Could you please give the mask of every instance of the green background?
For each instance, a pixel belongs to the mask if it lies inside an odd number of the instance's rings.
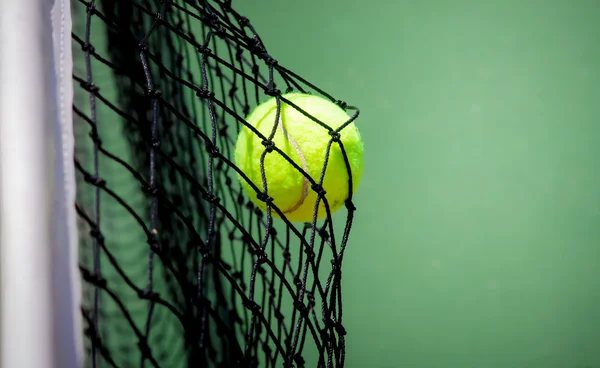
[[[361,108],[358,124],[365,141],[366,169],[356,197],[358,212],[344,263],[344,322],[347,329],[347,367],[408,367],[567,368],[600,367],[600,91],[600,24],[600,1],[513,1],[285,0],[235,1],[232,6],[251,20],[270,52],[279,62],[335,96]]]

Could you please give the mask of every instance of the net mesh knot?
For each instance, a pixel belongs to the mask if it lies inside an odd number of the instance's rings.
[[[209,253],[211,252],[205,251],[207,252],[203,252],[202,257],[204,264],[209,264],[213,262],[214,261],[214,257]]]
[[[202,99],[211,99],[214,97],[214,93],[205,88],[202,88],[197,91],[196,96]]]
[[[96,94],[100,91],[100,87],[99,87],[92,82],[82,81],[80,84],[81,87],[88,92],[92,94]]]
[[[268,261],[268,257],[264,250],[262,250],[262,249],[258,251],[257,258],[257,262],[260,266]]]
[[[95,144],[99,147],[102,145],[102,141],[98,133],[97,129],[92,129],[89,134],[89,136]]]
[[[331,137],[332,142],[339,143],[340,141],[341,136],[339,132],[334,130],[330,130],[329,133],[329,134]]]
[[[151,251],[155,252],[159,252],[161,250],[160,247],[160,242],[158,238],[153,231],[148,236],[147,240],[147,244],[149,245]]]
[[[146,95],[151,98],[158,98],[162,96],[162,92],[158,89],[153,88],[149,88],[145,90]]]
[[[305,360],[300,354],[296,354],[294,357],[294,360],[298,367],[304,367],[305,365]]]
[[[315,183],[311,185],[311,189],[316,193],[318,197],[322,198],[325,196],[326,192],[322,186],[323,185],[317,184],[319,183]]]
[[[104,188],[106,185],[106,180],[96,175],[84,175],[84,180],[89,183],[98,188]]]
[[[250,25],[250,23],[249,19],[245,16],[241,16],[238,20],[238,22],[242,28],[244,28]]]
[[[86,13],[91,16],[99,14],[98,13],[94,2],[89,2],[86,7]]]
[[[268,54],[267,53],[264,57],[264,62],[268,65],[273,67],[278,65],[278,61]]]
[[[143,183],[141,188],[143,192],[153,197],[157,197],[157,196],[161,195],[161,189],[157,184],[153,184]]]
[[[261,142],[264,147],[265,147],[265,151],[268,153],[270,153],[274,150],[275,146],[275,144],[272,140],[268,139],[266,139]]]
[[[214,158],[216,158],[220,156],[220,152],[218,147],[211,142],[207,142],[206,145],[206,150],[209,155]]]
[[[273,86],[269,85],[268,87],[264,89],[264,93],[268,96],[274,97],[279,96],[281,95],[281,91]]]
[[[155,301],[159,300],[159,294],[148,289],[142,289],[144,290],[139,290],[137,294],[140,299],[150,300],[151,301]]]
[[[257,197],[260,201],[264,202],[268,205],[271,205],[273,201],[273,198],[269,196],[266,192],[259,192],[258,194],[257,192]]]
[[[210,48],[204,45],[198,45],[196,49],[199,53],[206,55],[210,55],[212,51]]]
[[[304,253],[306,254],[307,260],[307,261],[311,262],[314,260],[315,256],[315,252],[311,248],[307,247],[304,248]]]
[[[308,314],[308,309],[304,303],[298,300],[295,300],[294,302],[294,306],[297,311],[304,317],[306,317]]]
[[[258,316],[260,313],[260,307],[256,302],[249,299],[248,299],[244,301],[244,305],[246,309],[251,312],[254,316]]]
[[[349,211],[353,212],[357,209],[356,208],[354,204],[350,198],[349,198],[345,200],[345,206],[348,210]]]
[[[309,291],[307,291],[306,294],[308,302],[308,309],[311,310],[315,307],[316,303],[315,298],[313,293]]]
[[[82,51],[92,53],[96,52],[94,46],[90,43],[84,43],[81,47]]]
[[[106,279],[101,276],[100,274],[90,272],[89,270],[81,270],[83,279],[88,282],[95,285],[96,286],[103,289],[106,288],[107,283]]]
[[[349,105],[345,102],[341,100],[336,100],[335,103],[337,105],[344,110],[346,110],[348,106]]]
[[[93,227],[89,232],[90,234],[98,243],[103,244],[104,242],[104,237],[98,227]]]
[[[264,55],[266,54],[266,49],[262,42],[258,36],[259,35],[254,35],[251,40],[250,47],[250,51],[260,57],[264,59]]]
[[[147,359],[151,357],[152,356],[150,347],[148,345],[147,341],[144,339],[140,339],[137,344],[138,347],[142,356],[142,359]]]
[[[319,229],[318,232],[319,235],[322,239],[327,240],[330,238],[330,235],[326,228],[325,230],[323,227]]]
[[[164,16],[161,12],[157,12],[156,14],[155,12],[153,18],[156,24],[159,24],[165,21]]]

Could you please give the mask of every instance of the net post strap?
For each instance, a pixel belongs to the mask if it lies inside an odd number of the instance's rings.
[[[75,368],[81,366],[82,349],[80,340],[79,285],[76,250],[77,240],[74,211],[73,137],[71,112],[72,100],[70,25],[70,0],[20,0],[16,1],[0,1],[0,49],[4,51],[0,56],[0,279],[0,367],[53,368]]]
[[[81,300],[81,285],[79,273],[78,238],[75,207],[76,195],[74,160],[73,105],[73,89],[72,72],[73,74],[71,0],[52,0],[51,16],[52,20],[53,69],[56,77],[53,85],[56,110],[53,133],[55,152],[54,171],[55,192],[54,215],[55,246],[53,275],[54,289],[59,297],[54,299],[57,324],[55,330],[58,367],[79,368],[83,363],[83,344],[81,314],[80,310]]]

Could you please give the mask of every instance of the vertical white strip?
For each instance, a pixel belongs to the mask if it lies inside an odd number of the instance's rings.
[[[0,109],[0,309],[1,367],[12,368],[57,368],[53,337],[54,313],[52,272],[52,232],[51,228],[52,184],[52,139],[49,139],[54,118],[53,94],[50,88],[51,68],[51,23],[49,2],[44,0],[0,0]]]
[[[78,239],[76,223],[75,202],[74,141],[72,108],[73,104],[73,63],[71,33],[72,29],[70,0],[53,0],[51,13],[52,17],[54,69],[56,77],[53,85],[56,110],[56,116],[53,133],[55,150],[55,181],[54,228],[56,240],[54,258],[54,280],[55,300],[56,322],[55,335],[58,363],[59,368],[78,368],[82,366],[83,346],[80,305],[81,305],[81,289],[78,265]]]

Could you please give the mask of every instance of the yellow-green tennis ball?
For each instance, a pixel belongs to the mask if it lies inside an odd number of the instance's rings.
[[[328,144],[332,137],[327,130],[291,105],[285,104],[282,99],[280,119],[272,142],[309,175],[318,185],[323,168]],[[264,165],[268,193],[274,203],[284,214],[289,221],[312,222],[317,195],[308,179],[285,159],[279,152],[274,150],[265,156]],[[330,150],[323,185],[331,213],[342,207],[349,194],[348,185],[349,181],[348,172],[342,151],[339,144],[334,141]],[[262,193],[264,192],[260,166],[261,156],[265,150],[263,139],[244,125],[239,134],[235,149],[235,163]],[[350,116],[339,106],[321,97],[298,93],[289,93],[282,96],[334,130],[350,120]],[[357,128],[353,122],[340,131],[340,139],[347,155],[352,176],[352,193],[356,190],[361,179],[363,170],[363,143]],[[276,100],[274,97],[259,105],[245,120],[267,138],[271,135],[275,122],[277,110]],[[261,209],[266,209],[266,203],[258,199],[256,191],[240,176],[242,186],[252,201]],[[322,218],[327,215],[324,200],[320,201],[317,218]],[[276,211],[272,211],[273,215],[279,217]]]

